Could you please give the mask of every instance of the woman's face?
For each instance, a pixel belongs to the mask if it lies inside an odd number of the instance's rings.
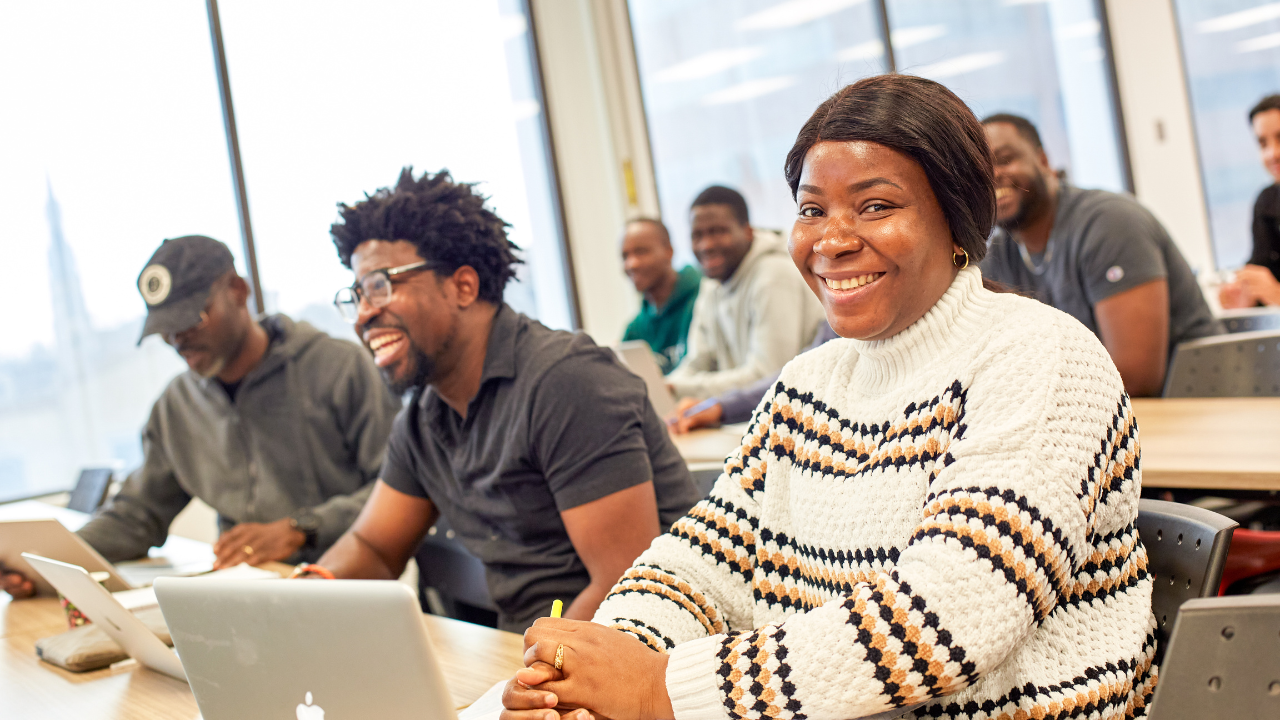
[[[792,230],[789,246],[793,262],[824,305],[830,326],[842,337],[873,341],[891,337],[921,318],[947,290],[958,271],[950,256],[960,248],[953,243],[949,226],[922,167],[908,156],[896,150],[868,141],[836,142],[817,142],[806,154],[797,194],[798,218]]]

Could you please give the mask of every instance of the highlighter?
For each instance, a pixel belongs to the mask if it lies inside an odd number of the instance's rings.
[[[553,600],[553,605],[550,617],[555,618],[561,618],[563,609],[563,603],[560,599]]]

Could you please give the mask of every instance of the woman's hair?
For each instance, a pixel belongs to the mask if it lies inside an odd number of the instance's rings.
[[[352,254],[360,244],[369,240],[407,241],[416,246],[418,255],[432,264],[437,272],[447,276],[463,265],[473,267],[479,278],[479,299],[493,303],[501,303],[505,286],[515,274],[514,264],[522,262],[513,252],[519,248],[507,239],[505,222],[484,206],[485,198],[474,191],[472,184],[454,182],[446,169],[435,174],[425,173],[415,181],[411,166],[402,169],[395,188],[382,188],[354,205],[339,204],[339,221],[330,226],[331,235],[342,263],[350,269]]]
[[[996,217],[993,164],[983,128],[969,108],[942,84],[919,77],[895,74],[870,77],[846,86],[822,103],[804,125],[785,160],[785,175],[795,198],[807,151],[821,141],[870,141],[904,153],[922,166],[946,219],[955,242],[967,252],[972,262],[980,261],[986,254],[986,242]]]

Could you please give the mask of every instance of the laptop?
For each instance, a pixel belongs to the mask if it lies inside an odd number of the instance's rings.
[[[33,581],[38,595],[52,595],[55,588],[40,574],[35,572],[24,556],[28,553],[73,564],[91,572],[104,571],[110,574],[105,587],[110,591],[129,590],[132,586],[117,571],[115,567],[105,559],[87,543],[57,520],[47,519],[0,520],[0,563],[6,570],[20,572]]]
[[[650,401],[659,417],[665,421],[674,411],[677,405],[677,398],[670,390],[647,342],[643,340],[635,340],[621,343],[614,348],[615,353],[626,367],[645,381]]]
[[[454,705],[425,629],[416,595],[404,584],[394,581],[348,580],[242,581],[204,582],[197,578],[157,578],[154,588],[178,654],[181,658],[204,720],[239,720],[243,718],[335,718],[376,717],[384,720],[434,718],[456,719]]]
[[[94,580],[84,568],[24,552],[23,559],[46,581],[54,587],[136,660],[144,666],[179,680],[186,680],[182,664],[175,653],[140,620],[116,600],[107,589]]]

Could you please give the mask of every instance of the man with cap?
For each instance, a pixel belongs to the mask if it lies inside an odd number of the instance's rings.
[[[157,333],[181,355],[191,369],[174,378],[156,402],[142,434],[144,463],[129,476],[119,492],[78,534],[111,562],[141,557],[165,541],[171,521],[195,497],[217,510],[220,536],[214,547],[217,567],[274,561],[314,561],[351,525],[374,486],[400,402],[388,389],[367,354],[356,344],[329,337],[307,324],[276,314],[255,323],[247,306],[249,285],[235,273],[232,255],[223,243],[200,235],[164,241],[138,277],[138,288],[149,309],[140,340]],[[31,595],[30,581],[10,573],[0,578],[0,588],[16,596]]]

